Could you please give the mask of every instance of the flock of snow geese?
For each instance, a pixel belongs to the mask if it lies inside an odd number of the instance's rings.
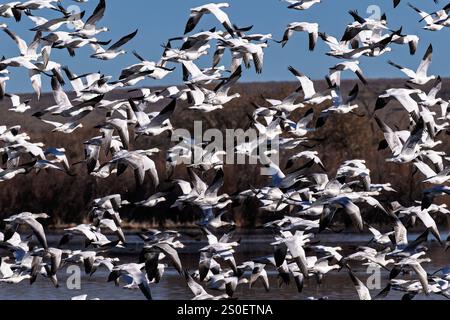
[[[19,55],[0,60],[0,97],[11,101],[10,112],[25,113],[30,109],[29,102],[6,91],[11,68],[28,69],[32,89],[40,99],[43,81],[50,81],[55,104],[31,115],[52,127],[53,131],[69,134],[83,126],[83,119],[95,110],[105,110],[105,120],[98,124],[99,135],[84,142],[85,159],[81,160],[91,175],[101,179],[133,169],[138,187],[149,177],[155,188],[155,195],[136,203],[130,203],[117,194],[95,199],[88,216],[90,223],[67,228],[57,248],[49,246],[42,222],[49,215],[24,212],[5,219],[6,228],[0,234],[0,283],[16,284],[26,280],[33,284],[38,277],[47,278],[58,287],[58,273],[65,265],[80,264],[90,276],[102,267],[109,271],[108,281],[134,289],[140,289],[147,299],[152,299],[151,286],[157,286],[169,264],[184,278],[195,299],[232,299],[238,286],[260,283],[269,291],[268,269],[277,273],[280,286],[288,285],[293,278],[300,293],[311,276],[321,283],[327,273],[347,272],[360,299],[371,299],[371,292],[354,271],[355,263],[389,270],[389,281],[376,298],[385,298],[392,291],[402,291],[406,300],[420,294],[450,297],[450,267],[426,271],[427,242],[431,236],[441,244],[443,254],[450,244],[450,240],[443,240],[434,219],[439,214],[450,214],[445,205],[434,204],[436,199],[450,194],[450,188],[444,184],[450,179],[449,159],[444,152],[438,151],[440,133],[446,134],[449,126],[448,102],[438,96],[443,83],[440,77],[428,74],[434,48],[429,45],[416,71],[389,61],[409,78],[404,88],[391,88],[382,93],[376,102],[373,116],[385,137],[378,148],[392,151],[388,161],[400,164],[413,163],[427,185],[421,200],[409,208],[397,202],[382,204],[376,199],[381,193],[395,192],[390,184],[373,184],[365,160],[353,159],[343,162],[335,176],[329,175],[317,152],[304,149],[310,133],[318,131],[328,119],[356,112],[359,87],[368,84],[358,60],[361,56],[376,58],[392,50],[395,45],[406,45],[411,56],[421,49],[418,36],[389,28],[386,14],[378,20],[361,17],[355,10],[349,12],[354,21],[346,26],[341,40],[319,31],[318,23],[294,22],[288,25],[280,41],[274,40],[271,34],[251,34],[252,27],[238,27],[226,13],[227,3],[210,3],[191,9],[183,36],[167,40],[160,61],[149,61],[133,50],[137,63],[123,69],[118,80],[108,75],[97,73],[77,75],[67,67],[51,60],[53,50],[66,50],[70,56],[76,56],[78,49],[87,46],[93,48],[92,59],[111,60],[127,53],[123,49],[139,32],[134,31],[113,43],[96,39],[109,28],[99,26],[106,9],[106,0],[100,0],[93,13],[84,21],[85,12],[78,13],[69,12],[57,0],[32,0],[24,2],[12,2],[0,5],[0,16],[7,21],[30,19],[36,26],[30,30],[36,35],[29,45],[15,33],[13,23],[1,24],[0,28],[17,46]],[[130,150],[130,130],[137,136],[157,136],[175,130],[170,121],[175,109],[185,105],[201,114],[221,109],[240,94],[229,94],[246,69],[264,70],[264,50],[271,44],[285,46],[296,31],[309,34],[309,49],[314,51],[317,41],[322,40],[331,48],[326,54],[341,60],[329,69],[328,88],[319,92],[307,76],[292,66],[288,69],[298,81],[299,88],[283,100],[267,99],[267,106],[257,106],[251,118],[260,135],[269,139],[279,138],[281,150],[295,151],[284,170],[272,161],[265,165],[272,175],[265,187],[241,190],[232,196],[219,192],[224,183],[223,154],[209,154],[204,145],[190,140],[186,147],[175,146],[167,152],[167,165],[172,168],[181,164],[180,158],[191,158],[194,149],[202,150],[202,161],[188,167],[189,181],[167,178],[173,185],[170,193],[178,193],[174,207],[199,209],[204,213],[198,224],[209,244],[199,250],[198,270],[185,270],[178,254],[183,245],[180,232],[169,230],[149,230],[139,234],[144,246],[137,262],[122,264],[119,258],[112,257],[111,249],[127,251],[127,238],[122,229],[121,208],[132,206],[151,208],[167,201],[168,192],[159,190],[161,176],[152,158],[159,149]],[[37,143],[18,126],[0,128],[1,153],[4,165],[0,170],[0,182],[43,170],[54,170],[74,175],[65,149]],[[237,262],[234,255],[240,244],[233,236],[235,222],[223,220],[229,206],[249,198],[259,201],[261,210],[286,214],[283,219],[270,222],[264,226],[273,236],[273,255]],[[347,254],[343,248],[321,245],[315,236],[326,230],[336,230],[333,223],[338,212],[348,215],[357,231],[369,230],[374,236],[369,244]],[[429,14],[409,4],[420,16],[425,30],[438,31],[450,26],[449,5]],[[139,82],[149,78],[159,80],[173,72],[177,65],[182,68],[184,85],[168,87],[162,90],[135,89]],[[391,101],[397,101],[409,116],[409,127],[402,129],[377,117],[377,111],[387,107]],[[363,207],[386,218],[393,231],[383,234],[365,222],[361,213]],[[267,158],[267,154],[257,152],[258,141],[251,141],[237,146],[235,151],[250,157]],[[341,72],[354,72],[359,81],[347,95],[341,92]],[[288,9],[306,10],[326,0],[288,0]],[[212,14],[219,22],[214,28],[196,33],[203,16]],[[215,47],[212,66],[203,70],[195,62],[209,53],[213,43]],[[108,101],[108,93],[120,88],[128,88],[128,98]],[[85,247],[78,250],[68,250],[67,245],[73,238],[84,239]],[[408,229],[415,225],[425,231],[415,240],[408,239]],[[60,16],[49,20],[38,15],[49,9]],[[229,69],[219,65],[226,53],[232,57]],[[67,80],[76,96],[71,100],[63,89]],[[157,102],[166,106],[159,113],[146,110]],[[299,122],[292,121],[294,113],[307,108]],[[211,183],[204,178],[206,170],[216,172]],[[433,84],[430,92],[421,91],[425,84]]]

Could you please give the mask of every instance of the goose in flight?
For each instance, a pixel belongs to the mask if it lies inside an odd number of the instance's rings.
[[[410,55],[414,55],[416,53],[420,38],[416,35],[395,35],[392,39],[392,43],[400,44],[402,45],[404,44],[408,44],[410,53]]]
[[[324,165],[319,157],[319,153],[316,151],[303,151],[301,152],[296,154],[292,156],[288,159],[287,167],[292,167],[294,161],[298,159],[304,158],[310,160],[311,160],[316,164],[320,166],[320,168],[326,172],[325,166]]]
[[[228,234],[224,235],[219,239],[214,235],[209,232],[205,229],[207,234],[208,245],[204,247],[199,250],[201,253],[206,252],[212,254],[215,259],[219,259],[219,258],[228,263],[228,265],[232,268],[235,273],[237,272],[236,262],[234,257],[235,247],[239,246],[239,242],[235,241],[230,243],[232,235]]]
[[[231,6],[227,3],[210,3],[205,5],[204,5],[191,9],[191,13],[188,21],[186,25],[184,34],[191,32],[196,26],[199,22],[204,14],[211,14],[215,16],[218,21],[222,24],[229,34],[235,36],[235,31],[234,26],[231,22],[228,16],[221,8],[227,8]]]
[[[194,298],[191,299],[194,300],[198,301],[205,300],[220,300],[227,299],[229,298],[228,294],[223,294],[218,296],[214,296],[206,292],[206,290],[192,278],[192,277],[187,270],[184,273],[187,285],[194,295]]]
[[[193,64],[195,63],[191,61],[182,61],[183,69],[186,75],[185,77],[185,81],[190,84],[208,84],[215,80],[217,80],[222,75],[218,74],[214,74],[210,75],[206,74],[199,69],[197,65]]]
[[[42,55],[37,53],[37,50],[41,40],[42,33],[38,32],[36,34],[33,40],[29,45],[21,38],[16,34],[7,28],[3,28],[3,30],[15,43],[16,41],[17,46],[22,57],[26,58],[30,60],[36,60]]]
[[[81,13],[76,12],[72,14],[68,13],[61,17],[49,20],[39,17],[34,17],[34,22],[38,22],[35,28],[30,29],[31,31],[40,32],[52,32],[57,30],[61,28],[61,26],[69,24],[78,25],[82,23],[81,19],[84,17],[85,11],[79,12]],[[30,17],[31,19],[31,14]]]
[[[359,92],[359,86],[356,84],[350,92],[349,91],[348,97],[344,98],[342,95],[341,90],[339,86],[337,86],[331,90],[332,106],[326,109],[321,112],[316,124],[316,129],[324,126],[328,118],[332,114],[342,114],[353,113],[357,115],[353,110],[358,109],[360,105],[356,104],[351,104],[358,98]]]
[[[72,238],[75,236],[83,236],[85,240],[85,247],[87,247],[93,242],[98,240],[96,228],[89,224],[82,224],[71,228],[64,229],[65,234],[63,236],[60,240],[59,245],[59,247],[66,245],[70,240]]]
[[[358,278],[356,276],[352,271],[349,271],[349,274],[352,281],[358,294],[359,299],[362,300],[372,300],[372,298],[370,294],[370,292],[366,285]]]
[[[98,45],[92,44],[95,48],[96,53],[92,54],[91,57],[92,58],[103,60],[112,60],[116,58],[121,55],[126,54],[126,51],[122,50],[119,50],[120,48],[130,41],[137,35],[138,31],[139,30],[135,30],[135,31],[123,37],[107,49],[106,50],[101,47]]]
[[[140,254],[140,261],[145,263],[145,268],[148,280],[158,282],[162,275],[159,271],[160,265],[159,261],[160,261],[167,257],[171,262],[180,275],[182,272],[182,265],[178,253],[174,247],[181,247],[185,246],[178,241],[174,241],[174,238],[169,238],[166,240],[162,240],[156,243],[149,242],[145,245]]]
[[[393,0],[393,3],[395,9],[399,4],[400,4],[401,0]]]
[[[436,20],[433,16],[433,15],[437,15],[437,13],[430,14],[416,7],[410,3],[408,3],[409,8],[410,7],[420,15],[422,19],[420,21],[425,20],[426,24],[423,28],[423,29],[431,31],[437,31],[441,30],[446,26],[442,23],[441,16],[437,16]],[[447,9],[444,8],[443,12],[439,12],[444,14],[447,15],[448,8],[448,4],[446,7]],[[444,21],[445,23],[445,18]]]
[[[405,68],[391,61],[387,62],[391,65],[399,69],[411,79],[408,82],[419,85],[423,85],[427,83],[431,80],[437,79],[435,75],[427,76],[428,70],[432,60],[433,48],[431,44],[430,44],[418,68],[415,72],[411,69]]]
[[[5,4],[0,4],[0,16],[6,18],[13,18],[18,22],[21,20],[22,12],[23,11],[15,7],[21,3],[17,1],[13,1],[15,2],[3,3]]]
[[[437,173],[432,169],[425,163],[419,160],[414,160],[414,164],[418,170],[424,174],[426,178],[423,182],[437,185],[441,185],[446,183],[446,182],[450,180],[450,167],[445,168],[441,171]]]
[[[141,75],[149,77],[158,80],[162,79],[175,70],[175,68],[169,68],[165,67],[166,61],[162,60],[156,64],[155,62],[146,60],[135,51],[133,51],[133,55],[139,59],[140,63],[132,65],[122,70],[119,80],[129,83],[129,80]]]
[[[364,85],[367,85],[367,82],[365,78],[362,70],[359,65],[359,61],[348,61],[340,63],[339,63],[333,67],[330,68],[330,72],[329,77],[333,85],[335,84],[339,85],[340,83],[340,76],[342,71],[344,71],[348,70],[356,74],[356,75],[361,81]]]
[[[172,131],[173,129],[170,119],[175,110],[177,105],[177,99],[172,99],[170,103],[165,107],[155,116],[151,118],[144,112],[139,108],[143,105],[136,105],[132,99],[130,99],[129,102],[132,109],[136,117],[137,121],[135,132],[137,135],[156,136],[161,134],[166,131]]]
[[[251,43],[245,40],[241,39],[219,39],[219,42],[225,47],[230,48],[231,52],[236,54],[240,54],[245,56],[247,60],[252,59],[255,66],[256,73],[260,74],[262,72],[264,61],[264,49],[268,47],[268,45],[266,42],[262,43]],[[241,61],[241,58],[237,59]],[[248,65],[246,62],[246,66]]]
[[[26,174],[27,172],[28,171],[24,168],[20,168],[2,169],[0,167],[0,182],[3,182],[8,181],[14,179],[17,175],[22,174]]]
[[[29,10],[33,10],[52,9],[58,11],[58,8],[53,5],[52,3],[57,2],[59,2],[59,0],[31,0],[15,5],[15,8],[22,11]]]
[[[10,98],[12,103],[12,107],[7,110],[18,113],[24,113],[31,108],[29,104],[30,100],[23,101],[23,102],[20,101],[20,97],[17,95],[6,94],[4,95]]]
[[[375,228],[369,225],[368,228],[368,230],[372,233],[373,237],[370,242],[374,242],[381,245],[387,245],[391,243],[391,238],[390,238],[394,233],[394,231],[389,232],[384,234]]]
[[[309,241],[310,243],[311,234],[305,234],[301,231],[296,231],[294,235],[289,231],[281,231],[281,237],[276,237],[276,242],[270,244],[278,246],[284,244],[290,252],[292,258],[295,262],[299,268],[304,277],[307,278],[309,277],[309,273],[307,263],[306,255],[304,247]]]
[[[315,128],[308,128],[308,126],[314,119],[314,111],[313,109],[309,109],[300,120],[297,123],[293,123],[295,122],[289,120],[285,120],[284,122],[288,127],[288,132],[299,138],[304,137],[308,134],[316,131]]]
[[[202,91],[201,95],[204,95],[203,103],[195,102],[196,98],[201,100],[201,98],[194,96],[199,94],[196,90],[192,90],[188,92],[188,96],[192,95],[193,100],[195,105],[190,107],[190,109],[198,110],[208,112],[219,109],[223,109],[224,105],[228,103],[233,100],[241,97],[240,93],[229,94],[230,89],[238,82],[242,75],[242,68],[240,65],[229,78],[223,80],[213,90],[199,89]]]
[[[326,101],[331,99],[331,96],[323,93],[317,93],[314,87],[314,82],[305,75],[294,68],[291,65],[288,69],[297,79],[300,82],[302,90],[304,94],[304,99],[303,104],[314,105],[319,105]]]
[[[160,203],[166,202],[167,201],[166,197],[167,193],[163,193],[159,192],[160,193],[156,193],[145,200],[138,202],[137,201],[134,205],[138,206],[139,207],[144,207],[151,208],[156,206]]]
[[[331,51],[325,54],[339,59],[354,60],[358,59],[363,55],[372,57],[379,56],[391,50],[388,46],[391,42],[395,34],[399,34],[398,30],[387,37],[379,41],[366,46],[362,46],[358,48],[354,49],[349,47],[349,42],[345,41],[339,41],[335,38],[322,32],[318,33],[322,40],[324,40],[329,47],[330,47]]]
[[[423,191],[423,197],[421,203],[421,209],[425,209],[429,208],[432,204],[435,198],[438,197],[446,195],[450,195],[450,187],[446,186],[434,186]]]
[[[288,9],[300,10],[307,10],[311,8],[314,5],[318,3],[321,3],[321,0],[280,0],[289,3]]]
[[[55,122],[57,121],[42,120],[43,122],[53,126],[56,127],[51,131],[54,132],[60,132],[66,134],[70,134],[80,128],[83,128],[83,124],[77,121],[69,122],[65,123]],[[93,111],[92,107],[88,112]]]
[[[151,290],[149,284],[148,280],[145,273],[141,271],[145,266],[144,264],[128,263],[130,264],[125,264],[114,267],[108,277],[108,282],[115,281],[119,278],[123,276],[128,276],[132,278],[133,283],[137,285],[141,291],[148,300],[152,300]]]
[[[331,51],[327,52],[326,54],[333,57],[344,59],[359,59],[362,55],[369,54],[371,51],[370,47],[367,46],[361,47],[357,49],[349,48],[348,42],[338,41],[336,38],[321,32],[320,31],[319,35],[324,42],[330,47]]]
[[[348,25],[341,40],[346,42],[351,41],[358,41],[365,45],[370,45],[375,43],[383,39],[382,32],[387,29],[387,19],[385,13],[379,18],[376,19],[372,18],[364,18],[360,16],[356,10],[350,10],[349,13],[355,20],[352,24]]]
[[[108,27],[97,28],[96,24],[103,18],[106,8],[106,0],[100,0],[97,6],[94,10],[92,14],[81,27],[74,31],[72,34],[78,36],[82,38],[90,38],[99,34],[100,33],[109,31]]]
[[[411,95],[416,94],[421,94],[423,90],[416,89],[396,88],[386,90],[377,100],[376,103],[375,111],[382,109],[392,100],[397,100],[408,113],[414,114],[417,119],[419,116],[419,107],[417,101],[412,98]]]
[[[402,269],[406,267],[412,268],[419,278],[420,284],[422,285],[422,289],[425,294],[428,295],[430,294],[430,291],[428,279],[428,274],[421,264],[424,263],[431,262],[431,259],[427,258],[423,259],[419,258],[425,254],[425,252],[420,252],[409,257],[405,258],[400,261],[396,265],[400,266]]]
[[[419,93],[418,95],[421,101],[418,103],[422,106],[424,106],[430,108],[436,105],[440,105],[441,106],[444,101],[442,98],[437,97],[438,93],[442,90],[442,80],[440,76],[438,76],[433,86],[430,90],[428,94],[424,92]],[[445,119],[447,114],[445,110],[442,113],[442,119]]]
[[[155,162],[148,157],[152,156],[156,152],[155,148],[151,150],[140,150],[132,151],[122,150],[115,154],[113,158],[108,162],[102,166],[99,170],[109,164],[113,164],[118,166],[119,170],[117,173],[119,176],[129,167],[134,170],[137,185],[141,186],[144,182],[146,172],[150,172],[151,177],[153,184],[155,188],[159,185],[159,181],[158,172],[157,173]]]
[[[44,249],[48,249],[47,241],[44,230],[43,225],[36,220],[39,219],[46,219],[51,218],[47,214],[43,213],[37,214],[33,214],[29,212],[25,212],[20,214],[12,216],[3,220],[7,223],[13,226],[13,228],[17,228],[20,225],[26,225],[30,227],[41,245]]]
[[[313,51],[316,45],[319,33],[319,26],[317,23],[299,22],[293,22],[288,25],[283,36],[283,38],[280,42],[283,48],[287,43],[295,31],[299,32],[302,31],[307,32],[309,36],[309,51]]]

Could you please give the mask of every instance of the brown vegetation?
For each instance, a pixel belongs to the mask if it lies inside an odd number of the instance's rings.
[[[412,166],[389,164],[384,160],[390,155],[388,150],[379,152],[376,148],[383,137],[372,116],[376,98],[384,90],[390,87],[403,87],[404,80],[371,80],[367,87],[360,86],[359,106],[357,113],[367,115],[363,118],[352,114],[332,117],[314,136],[326,139],[313,149],[319,152],[330,176],[334,175],[340,163],[345,160],[354,159],[365,159],[372,172],[372,180],[376,183],[390,182],[399,193],[384,195],[381,200],[387,201],[395,199],[407,205],[420,198],[421,189],[420,174],[412,177]],[[120,193],[129,201],[142,200],[154,191],[150,181],[146,181],[145,188],[137,191],[132,173],[128,172],[119,178],[113,177],[103,180],[89,176],[84,166],[78,165],[75,170],[78,175],[71,177],[59,172],[45,172],[18,177],[9,182],[2,183],[0,190],[0,218],[22,211],[47,212],[52,216],[55,225],[68,222],[75,223],[81,222],[86,216],[91,201],[95,198],[114,193]],[[249,128],[248,114],[252,114],[253,108],[250,102],[265,103],[262,97],[283,98],[296,89],[297,83],[249,83],[236,86],[235,90],[242,93],[242,97],[225,106],[225,110],[204,114],[187,110],[182,105],[178,107],[172,120],[174,127],[180,127],[192,130],[194,120],[201,120],[205,129],[214,127],[223,130],[227,128]],[[3,111],[2,125],[22,125],[23,130],[31,136],[33,142],[43,142],[48,147],[64,147],[71,162],[74,163],[83,159],[83,141],[100,134],[93,128],[103,120],[104,112],[98,111],[88,116],[84,122],[84,127],[73,134],[50,133],[51,127],[30,116],[35,111],[54,104],[51,94],[45,94],[39,103],[35,101],[31,112],[21,116],[7,111],[7,98],[0,105]],[[162,224],[167,220],[177,223],[189,222],[195,218],[195,212],[187,211],[181,212],[169,208],[171,202],[153,209],[142,209],[124,210],[123,215],[130,221],[148,221]],[[239,190],[253,186],[263,185],[268,177],[260,177],[257,166],[225,166],[225,185],[222,191],[232,194]],[[166,135],[156,138],[140,138],[131,144],[133,149],[145,149],[157,147],[163,150],[155,159],[163,182],[165,178],[165,151],[170,144],[170,138]],[[250,201],[232,209],[235,219],[242,225],[252,226],[261,222],[270,214],[258,212],[256,203]],[[380,112],[380,117],[393,126],[406,127],[406,113],[397,105],[393,103]],[[186,178],[186,168],[178,167],[174,174],[174,178]],[[450,152],[448,138],[443,134],[439,138],[443,140],[442,151]],[[354,83],[344,82],[343,87],[344,95],[350,90]],[[443,90],[442,97],[450,99],[450,91]],[[449,88],[450,80],[444,80],[443,88]],[[327,85],[321,81],[316,89],[323,89]],[[298,110],[298,117],[307,110]],[[160,188],[164,189],[168,185],[164,182]],[[116,97],[123,95],[116,92]]]

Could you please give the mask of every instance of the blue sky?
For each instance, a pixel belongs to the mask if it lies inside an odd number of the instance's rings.
[[[307,11],[288,10],[284,2],[277,0],[229,0],[231,7],[226,10],[234,24],[241,26],[253,25],[253,33],[272,33],[275,39],[281,39],[284,29],[288,23],[296,21],[318,22],[322,31],[340,38],[346,25],[353,20],[347,11],[356,9],[364,17],[369,16],[366,11],[370,5],[378,5],[387,15],[390,27],[395,30],[403,25],[403,33],[415,33],[421,38],[418,51],[415,56],[410,56],[407,46],[393,45],[394,52],[376,59],[363,57],[360,62],[367,78],[401,77],[402,73],[385,63],[389,59],[406,66],[416,68],[429,43],[433,43],[435,51],[430,72],[450,77],[450,69],[446,60],[449,54],[450,46],[448,28],[438,32],[422,31],[419,15],[407,6],[407,0],[403,0],[397,9],[392,9],[392,0],[326,0]],[[97,25],[110,27],[111,31],[100,36],[101,40],[115,40],[139,28],[139,35],[124,48],[129,52],[135,49],[142,55],[151,60],[158,60],[162,53],[162,44],[169,38],[182,35],[191,8],[209,2],[196,0],[108,0],[105,18]],[[320,40],[314,52],[309,52],[307,48],[308,39],[306,33],[296,33],[284,49],[273,41],[266,50],[264,72],[259,76],[252,69],[245,72],[242,81],[271,81],[294,80],[286,68],[291,64],[314,79],[321,79],[327,74],[328,68],[339,61],[325,55],[329,48]],[[88,58],[91,52],[90,48],[79,50],[76,58],[69,57],[66,51],[55,50],[51,55],[55,61],[67,65],[78,74],[99,71],[117,78],[121,69],[137,61],[130,53],[115,60],[104,62]],[[31,92],[31,87],[24,70],[12,70],[11,79],[8,83],[7,92]],[[28,41],[34,36],[26,30],[33,26],[25,16],[20,24],[0,18],[0,22],[6,22],[11,29]],[[19,54],[14,43],[4,33],[0,34],[1,54],[8,58]],[[181,67],[171,75],[162,81],[148,80],[142,83],[146,86],[176,84],[180,83],[181,75]],[[431,1],[409,0],[425,11],[434,11],[446,4],[441,1],[438,6]],[[213,18],[207,17],[201,20],[195,31],[206,30],[219,25]],[[81,6],[88,17],[97,4],[97,0],[90,0]],[[211,57],[204,57],[199,61],[199,65],[206,66],[210,65]],[[47,18],[55,15],[48,11],[38,12]],[[73,1],[63,0],[64,6],[77,4]]]

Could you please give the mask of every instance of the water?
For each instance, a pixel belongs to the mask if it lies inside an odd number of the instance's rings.
[[[65,300],[78,295],[87,294],[89,298],[98,298],[102,300],[140,300],[144,298],[140,290],[123,289],[123,284],[117,287],[112,283],[107,283],[108,271],[100,268],[92,277],[82,274],[81,290],[69,290],[66,283],[68,275],[65,267],[58,272],[60,287],[56,289],[48,279],[40,277],[31,287],[27,280],[17,285],[0,283],[0,300]],[[279,288],[276,273],[268,266],[270,286],[270,291],[266,292],[259,282],[252,289],[244,284],[239,287],[234,296],[242,300],[270,300],[274,299],[289,300],[305,299],[309,297],[314,297],[318,298],[326,296],[330,299],[346,300],[357,299],[357,293],[346,271],[334,271],[325,276],[323,282],[319,285],[314,278],[305,281],[305,287],[302,293],[298,293],[293,279],[290,285]],[[157,300],[183,300],[190,299],[194,296],[187,287],[183,276],[179,275],[173,268],[168,267],[160,284],[151,284],[153,298]],[[272,253],[270,245],[272,238],[259,232],[246,232],[237,236],[242,236],[241,246],[237,249],[236,258],[237,263]],[[347,251],[359,245],[365,245],[370,238],[370,235],[338,234],[319,235],[320,244],[331,245],[338,243]],[[444,266],[450,265],[450,251],[446,253],[435,242],[431,242],[427,245],[430,249],[427,256],[431,258],[433,262],[423,265],[428,272],[433,272]],[[194,270],[198,261],[198,249],[205,245],[206,242],[182,239],[187,248],[180,250],[180,256],[184,268]],[[122,263],[135,262],[140,248],[138,239],[134,236],[128,235],[132,255],[120,255],[121,252],[115,252],[113,256],[119,254]],[[364,281],[369,276],[359,263],[355,263],[357,276]],[[387,299],[397,300],[401,298],[403,294],[392,290]],[[419,295],[415,299],[445,299],[436,295],[429,296]],[[61,235],[53,234],[48,237],[49,242],[55,244],[59,239]],[[387,284],[388,278],[387,271],[382,271],[382,288]],[[376,295],[381,289],[371,291],[372,297]],[[208,290],[211,294],[220,293]],[[411,235],[412,239],[417,235]]]

